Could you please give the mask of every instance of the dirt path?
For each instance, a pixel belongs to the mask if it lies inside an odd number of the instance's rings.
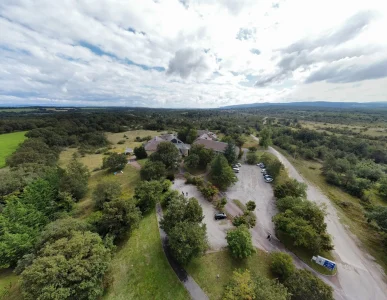
[[[348,300],[387,300],[387,286],[384,280],[384,274],[380,266],[376,264],[370,255],[362,250],[359,242],[344,226],[340,221],[336,211],[329,199],[316,187],[305,180],[284,156],[273,148],[269,147],[269,152],[277,156],[287,169],[289,176],[296,179],[301,182],[305,182],[308,186],[307,193],[308,199],[320,204],[324,203],[327,207],[328,215],[326,219],[328,233],[332,235],[335,248],[334,253],[338,267],[338,272],[337,277],[343,293]]]

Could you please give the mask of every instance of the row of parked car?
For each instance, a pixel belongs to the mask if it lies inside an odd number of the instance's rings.
[[[269,183],[273,182],[274,179],[269,175],[265,167],[264,163],[260,162],[262,163],[258,163],[257,166],[259,166],[261,168],[261,172],[263,175],[265,182]]]
[[[232,165],[232,170],[233,168],[234,173],[239,173],[240,169],[241,166],[243,166],[239,163],[235,163],[237,164]]]

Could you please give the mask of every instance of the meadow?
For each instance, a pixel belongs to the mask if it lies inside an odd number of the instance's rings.
[[[27,131],[22,131],[24,132],[18,132],[3,134],[0,135],[0,168],[4,167],[6,163],[6,158],[12,154],[17,148],[19,144],[23,142],[27,137],[25,136],[26,132]]]

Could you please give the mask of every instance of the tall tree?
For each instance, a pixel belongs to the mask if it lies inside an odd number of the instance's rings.
[[[180,263],[184,265],[188,264],[192,258],[197,257],[203,255],[208,246],[207,242],[206,231],[206,226],[207,225],[183,221],[176,224],[170,231],[168,235],[168,244],[175,259]]]
[[[24,299],[86,299],[97,299],[102,295],[103,291],[102,281],[105,273],[108,269],[110,256],[110,250],[105,247],[102,240],[97,234],[89,232],[74,232],[71,237],[66,237],[59,239],[52,243],[46,244],[32,264],[25,269],[21,276],[21,286]]]
[[[224,190],[228,187],[233,184],[237,181],[237,179],[232,169],[223,155],[217,155],[211,164],[211,168],[210,177],[212,182],[218,187],[223,190]]]
[[[262,147],[266,149],[267,148],[272,144],[271,133],[272,135],[270,128],[266,127],[264,129],[260,131],[259,136],[260,134],[260,138],[259,142]]]
[[[163,163],[166,166],[167,170],[173,170],[177,168],[179,159],[179,151],[173,143],[169,142],[161,142],[157,147],[157,151],[150,155],[150,160],[153,161],[159,161]]]
[[[112,171],[115,171],[124,169],[127,163],[127,159],[125,154],[111,153],[107,158],[106,156],[103,160],[103,168],[107,168]]]
[[[230,165],[236,162],[237,160],[237,156],[235,150],[235,146],[232,142],[228,142],[227,146],[224,152],[224,155]]]
[[[144,181],[137,185],[135,189],[134,199],[136,200],[138,206],[143,213],[149,212],[150,210],[154,209],[156,203],[161,200],[164,189],[163,183],[159,181]]]
[[[166,170],[165,166],[162,162],[158,161],[147,161],[140,171],[141,179],[149,181],[154,180],[159,180],[166,177]]]
[[[135,147],[134,149],[134,153],[137,159],[143,159],[148,157],[146,156],[148,156],[146,151],[144,147],[145,146],[138,146],[140,147]]]
[[[252,244],[251,234],[248,229],[244,224],[240,226],[227,232],[227,236],[226,237],[231,254],[236,258],[243,259],[248,257],[255,253],[255,250]]]
[[[61,189],[68,192],[77,200],[79,200],[85,196],[87,192],[88,186],[88,181],[90,174],[86,166],[80,162],[74,157],[70,162],[64,175],[61,181]]]
[[[99,183],[98,183],[92,194],[92,198],[94,202],[95,207],[99,210],[103,209],[103,207],[104,203],[113,201],[114,200],[118,198],[121,194],[122,190],[121,191],[121,186],[118,182],[112,181],[104,181]]]

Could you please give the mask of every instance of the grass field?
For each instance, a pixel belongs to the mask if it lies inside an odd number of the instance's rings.
[[[19,288],[18,277],[18,276],[13,273],[11,269],[7,269],[3,270],[0,270],[0,299],[9,299],[7,300],[20,299],[21,297]]]
[[[8,109],[6,108],[2,108],[1,110],[0,108],[0,112],[28,112],[36,111],[39,109],[33,108],[12,108]]]
[[[387,136],[387,127],[385,126],[379,125],[379,127],[368,127],[364,125],[352,125],[336,124],[317,122],[306,121],[302,121],[301,123],[304,128],[306,128],[316,130],[320,132],[324,131],[329,132],[329,128],[333,128],[346,129],[350,130],[354,133],[360,133],[364,135],[373,136],[371,137],[380,136]]]
[[[224,285],[228,283],[232,276],[232,272],[237,269],[248,269],[253,273],[264,276],[269,277],[271,276],[269,268],[270,258],[268,254],[261,250],[257,249],[257,252],[247,259],[242,261],[234,259],[230,254],[229,251],[222,251],[208,254],[198,259],[193,260],[188,266],[187,271],[195,280],[205,292],[211,300],[221,299],[224,289]],[[216,278],[218,274],[220,278]]]
[[[122,153],[128,147],[133,149],[142,145],[145,142],[135,142],[135,138],[138,137],[142,138],[144,137],[151,136],[152,138],[158,135],[165,133],[166,132],[161,132],[145,130],[131,130],[133,131],[129,131],[117,133],[106,133],[107,139],[112,143],[113,147],[112,151]],[[122,140],[126,141],[125,142],[124,144],[119,144],[117,143]],[[126,135],[127,138],[123,137]]]
[[[118,250],[113,259],[111,266],[113,281],[104,298],[108,300],[119,300],[140,299],[144,300],[163,299],[190,299],[188,293],[178,279],[169,265],[162,249],[157,223],[156,215],[153,211],[142,220],[138,229],[134,231],[128,241]]]
[[[255,147],[259,148],[259,144],[258,143],[254,138],[249,135],[245,135],[244,138],[246,138],[246,140],[242,147],[243,148],[247,148],[255,146]]]
[[[22,131],[24,132],[17,132],[5,134],[1,134],[0,137],[0,168],[4,167],[5,166],[6,158],[14,152],[17,148],[19,144],[23,142],[26,138],[25,135],[26,131]]]
[[[325,180],[320,170],[321,164],[317,162],[308,161],[301,159],[295,159],[282,150],[277,147],[275,148],[288,158],[288,159],[304,178],[321,189],[326,196],[330,199],[335,206],[339,215],[341,222],[346,225],[349,230],[361,241],[363,246],[376,260],[383,268],[387,273],[387,256],[383,249],[381,236],[378,233],[367,221],[365,217],[365,211],[361,204],[359,199],[352,196],[346,193],[342,190],[336,187],[329,185]],[[380,204],[379,200],[376,204]]]

